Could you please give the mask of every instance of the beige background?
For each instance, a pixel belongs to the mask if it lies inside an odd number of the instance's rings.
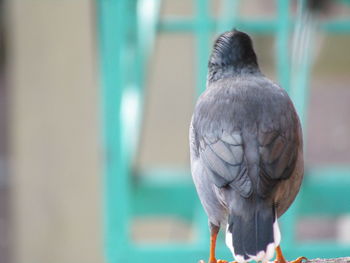
[[[98,104],[99,96],[96,75],[95,32],[93,1],[71,0],[56,1],[12,0],[7,2],[8,8],[8,20],[11,31],[9,35],[10,77],[10,148],[12,201],[13,248],[14,262],[41,263],[39,262],[62,263],[73,262],[77,263],[102,262],[101,199],[101,178],[100,147],[98,141],[99,133]]]

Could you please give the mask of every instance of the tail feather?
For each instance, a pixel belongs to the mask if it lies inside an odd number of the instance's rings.
[[[275,214],[273,207],[260,207],[258,206],[254,209],[246,210],[244,214],[238,215],[234,213],[230,213],[226,237],[226,243],[231,250],[237,262],[243,262],[252,260],[259,261],[269,261],[273,256],[275,247],[280,243],[280,236]]]

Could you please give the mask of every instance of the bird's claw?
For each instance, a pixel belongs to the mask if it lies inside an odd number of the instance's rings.
[[[296,260],[288,262],[291,263],[302,263],[304,259],[306,262],[307,260],[307,258],[305,257],[298,257]]]
[[[305,257],[298,257],[297,259],[292,261],[280,260],[274,260],[273,263],[302,263],[304,259],[305,261],[309,260]]]

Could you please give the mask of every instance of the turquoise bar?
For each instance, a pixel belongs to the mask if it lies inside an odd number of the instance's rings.
[[[314,43],[312,43],[313,37],[312,33],[316,33],[312,31],[307,36],[309,41],[306,41],[305,37],[301,40],[304,41],[303,50],[302,49],[303,54],[293,59],[297,60],[293,62],[298,64],[293,66],[291,72],[290,95],[300,119],[303,129],[304,136],[306,133],[306,117],[307,105],[309,97],[309,78],[311,69],[312,61],[311,62],[313,49],[312,48]],[[297,15],[300,21],[297,21],[294,32],[294,35],[298,35],[299,42],[301,34],[304,34],[305,24],[305,19],[308,18],[306,10],[306,0],[298,0],[298,8]],[[306,140],[304,138],[304,146]]]
[[[137,179],[133,188],[133,204],[132,204],[134,216],[141,216],[170,215],[179,217],[190,222],[193,218],[199,203],[194,185],[192,181],[190,172],[187,170],[182,170],[168,167],[167,169],[152,169],[139,172],[135,175]]]
[[[238,14],[239,12],[239,8],[240,0],[221,0],[220,12],[219,17],[217,24],[216,32],[219,34],[226,31],[230,30],[234,27],[240,28],[242,26],[237,24],[237,22],[239,18]]]
[[[275,33],[278,29],[278,21],[274,20],[258,19],[247,20],[243,19],[239,19],[238,21],[230,20],[231,26],[237,26],[238,29],[251,33],[260,34],[267,34],[271,35]],[[196,22],[194,19],[183,17],[185,18],[177,17],[171,17],[160,21],[157,27],[159,32],[166,33],[193,33],[196,29]],[[325,22],[321,23],[321,29],[330,34],[350,34],[350,20],[332,20]],[[212,18],[208,22],[208,27],[211,32],[215,32],[217,27],[218,21]],[[289,26],[293,26],[293,21],[289,21]]]
[[[231,17],[230,20],[225,22],[226,27],[229,23],[233,25],[230,29],[235,25],[238,29],[252,33],[261,34],[271,34],[275,33],[277,22],[272,20],[246,20],[242,19],[238,20],[233,20]],[[160,32],[177,33],[185,32],[186,33],[191,33],[196,30],[196,21],[192,19],[186,18],[179,18],[173,17],[175,18],[168,18],[165,20],[160,21],[158,25],[158,29]],[[219,22],[212,18],[208,18],[207,24],[209,32],[215,32],[218,27]]]
[[[318,167],[313,169],[309,169],[306,171],[307,175],[304,180],[305,187],[308,187],[301,194],[301,200],[307,200],[307,202],[301,202],[300,207],[300,213],[305,216],[315,215],[318,216],[331,216],[335,217],[350,212],[350,194],[344,194],[349,192],[350,180],[350,167],[344,166],[327,166],[323,167]]]
[[[154,213],[158,215],[168,213],[182,215],[186,220],[195,215],[196,206],[199,202],[191,178],[190,171],[186,170],[172,169],[167,169],[153,169],[135,174],[139,179],[134,189],[135,193],[133,196],[135,208],[134,213],[142,216]],[[295,204],[302,200],[296,209],[299,216],[308,216],[312,215],[323,216],[332,215],[336,216],[350,211],[350,195],[340,195],[339,192],[347,192],[350,184],[350,167],[346,166],[342,167],[336,166],[327,166],[323,167],[309,168],[305,170],[305,177],[301,191]],[[182,196],[177,199],[173,197],[178,195],[180,192]],[[188,206],[183,206],[184,200],[187,200]],[[282,220],[287,219],[288,213],[282,217]],[[171,202],[172,206],[168,207]]]
[[[196,45],[196,70],[197,68],[196,77],[196,91],[195,93],[197,97],[205,90],[206,86],[206,81],[207,69],[209,53],[210,29],[210,14],[209,0],[196,0],[196,10],[197,10],[195,23]]]
[[[285,90],[289,91],[290,79],[290,70],[289,47],[289,35],[290,31],[289,6],[289,0],[278,0],[277,3],[277,16],[278,22],[276,36],[276,60],[277,58],[276,64],[277,74],[279,82]]]
[[[116,262],[116,258],[121,255],[128,245],[129,241],[129,179],[126,169],[126,149],[122,142],[123,132],[121,124],[121,111],[122,97],[127,77],[126,68],[123,64],[125,61],[127,42],[127,36],[128,22],[127,17],[128,11],[127,0],[102,0],[98,2],[99,24],[99,45],[102,91],[102,123],[104,140],[104,200],[105,252],[107,262]]]
[[[345,20],[335,20],[327,22],[321,24],[321,28],[328,33],[333,34],[349,34],[350,32],[350,20],[346,19],[348,20],[343,19]]]

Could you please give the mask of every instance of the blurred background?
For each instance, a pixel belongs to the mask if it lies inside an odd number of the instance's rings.
[[[165,256],[170,261],[196,262],[208,256],[209,235],[205,216],[198,202],[189,172],[188,128],[196,96],[204,89],[207,58],[212,41],[218,33],[236,26],[252,35],[260,66],[265,74],[290,90],[304,118],[306,174],[306,184],[296,205],[288,215],[284,227],[287,256],[330,257],[350,255],[350,168],[350,69],[350,1],[332,1],[313,13],[311,18],[306,18],[299,12],[298,1],[276,0],[215,1],[155,0],[128,1],[124,0],[74,1],[0,0],[0,263],[138,262],[163,261]],[[231,260],[230,255],[223,245],[218,248],[219,256]],[[293,21],[299,20],[302,25],[293,37]],[[304,41],[295,41],[295,36],[305,40],[305,34],[310,36]],[[301,88],[292,90],[295,83]]]

